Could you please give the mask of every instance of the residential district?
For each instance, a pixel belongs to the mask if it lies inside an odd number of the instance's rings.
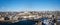
[[[27,20],[35,21],[37,23],[34,25],[42,25],[42,23],[44,23],[48,25],[51,25],[51,23],[55,25],[60,25],[60,11],[22,11],[20,12],[0,12],[0,23],[8,22],[15,23],[20,21]],[[43,21],[39,19],[41,19],[44,18],[42,19],[47,18],[49,18]]]

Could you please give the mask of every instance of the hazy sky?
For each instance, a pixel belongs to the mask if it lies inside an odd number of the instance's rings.
[[[59,10],[60,12],[60,0],[0,0],[0,11],[52,11]]]

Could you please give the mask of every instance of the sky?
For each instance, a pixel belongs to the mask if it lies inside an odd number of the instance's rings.
[[[0,0],[0,11],[60,11],[60,0]]]

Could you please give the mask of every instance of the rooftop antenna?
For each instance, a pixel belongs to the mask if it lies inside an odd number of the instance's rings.
[[[28,12],[28,8],[27,7],[25,12]]]

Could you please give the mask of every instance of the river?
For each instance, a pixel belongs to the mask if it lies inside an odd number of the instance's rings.
[[[23,20],[25,21],[20,21],[16,23],[0,23],[0,25],[34,25],[35,23],[35,22],[27,20]]]

